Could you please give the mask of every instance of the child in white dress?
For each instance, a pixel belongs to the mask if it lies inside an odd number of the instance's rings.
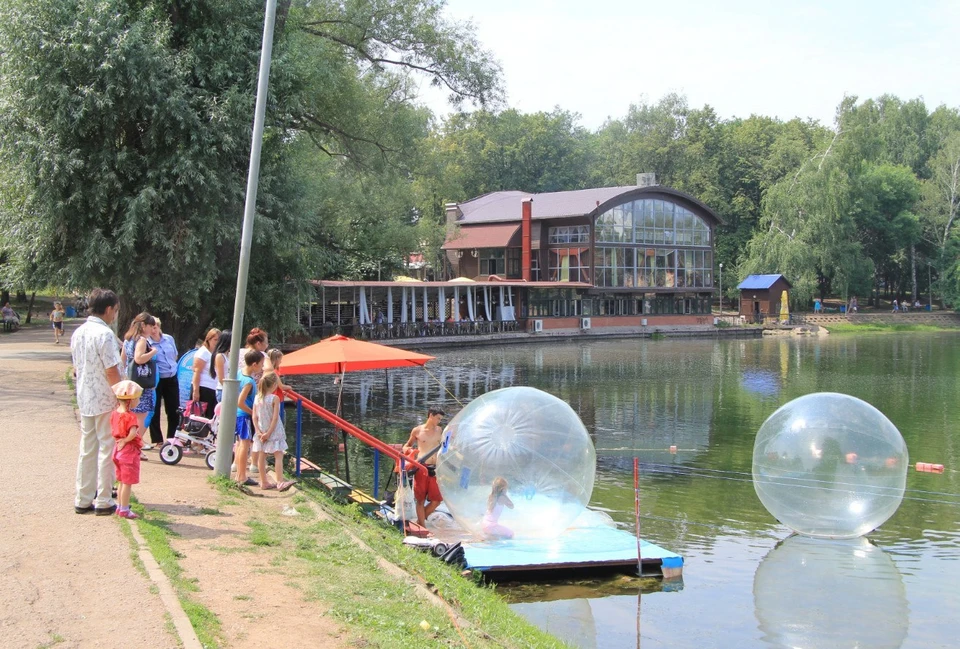
[[[275,489],[285,491],[294,485],[294,481],[285,481],[283,475],[283,456],[288,447],[286,441],[284,427],[279,414],[281,405],[278,396],[274,393],[279,383],[278,375],[272,373],[264,375],[259,384],[253,408],[253,422],[255,430],[252,450],[257,459],[261,490]],[[269,452],[274,455],[274,462],[276,483],[269,483],[266,467],[266,456]]]

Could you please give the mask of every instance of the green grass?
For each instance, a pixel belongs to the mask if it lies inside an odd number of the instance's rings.
[[[57,634],[51,634],[51,639],[48,641],[37,646],[37,649],[49,649],[61,643],[65,642],[65,638]]]
[[[927,332],[956,331],[956,329],[924,324],[896,324],[874,323],[830,323],[832,324],[820,325],[832,334],[865,333],[894,333]]]
[[[493,588],[461,576],[460,569],[446,564],[428,554],[403,545],[400,534],[394,529],[364,515],[356,505],[339,505],[305,481],[301,488],[332,520],[271,522],[270,529],[283,548],[310,565],[307,594],[330,605],[330,614],[351,628],[362,639],[356,643],[383,646],[453,647],[566,647],[563,642],[535,627],[509,609]],[[380,570],[377,564],[378,556],[400,567],[448,603],[451,611],[423,601],[409,581]],[[373,554],[354,543],[342,533],[346,528],[374,550]],[[453,611],[469,623],[461,626],[454,622]],[[419,625],[425,619],[431,627],[425,632]]]
[[[170,519],[166,513],[146,509],[135,503],[133,509],[142,517],[137,521],[138,529],[145,540],[149,550],[172,585],[183,609],[195,631],[203,647],[213,649],[220,647],[223,642],[220,622],[213,612],[188,595],[198,590],[196,582],[185,578],[178,560],[183,557],[171,546],[170,539],[177,534],[170,529]],[[128,525],[129,521],[122,521],[122,525]]]

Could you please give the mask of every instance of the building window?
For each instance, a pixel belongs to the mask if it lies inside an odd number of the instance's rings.
[[[571,317],[585,315],[589,315],[589,300],[585,300],[572,289],[531,289],[527,304],[527,317],[539,318],[546,317]]]
[[[712,251],[665,248],[597,247],[597,287],[654,287],[661,288],[712,287]]]
[[[507,278],[513,279],[517,279],[521,277],[521,250],[518,248],[508,248],[506,252],[506,272]]]
[[[603,247],[597,248],[596,265],[597,278],[596,285],[602,287],[627,287],[632,288],[637,286],[637,268],[636,264],[637,250],[633,248],[621,248]]]
[[[662,245],[711,246],[711,232],[709,226],[700,218],[685,208],[669,201],[658,199],[642,199],[628,202],[610,209],[597,217],[596,224],[596,239],[598,243],[630,243]]]
[[[548,250],[548,281],[590,282],[589,272],[590,268],[590,253],[588,247],[578,248],[554,248]]]
[[[583,243],[589,243],[590,237],[590,225],[580,225],[578,226],[550,227],[548,231],[548,244],[554,244]]]
[[[494,275],[504,276],[505,272],[505,253],[504,249],[481,249],[480,254],[479,275],[483,276]]]

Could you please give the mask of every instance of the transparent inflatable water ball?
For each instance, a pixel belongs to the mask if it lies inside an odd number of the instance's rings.
[[[596,458],[594,446],[578,415],[567,403],[552,395],[531,387],[512,387],[489,392],[471,402],[453,418],[445,429],[437,464],[437,480],[446,505],[459,524],[477,536],[492,540],[555,537],[572,524],[589,502],[595,480]]]
[[[906,444],[898,430],[880,411],[864,401],[848,395],[833,393],[816,393],[794,399],[777,410],[762,424],[755,441],[753,455],[753,483],[758,496],[767,510],[782,523],[804,535],[822,538],[854,538],[872,531],[894,514],[903,498],[908,461]]]

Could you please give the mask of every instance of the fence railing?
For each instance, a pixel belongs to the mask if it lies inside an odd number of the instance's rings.
[[[427,337],[471,336],[489,334],[517,332],[521,330],[518,321],[496,321],[422,322],[361,324],[326,324],[309,328],[310,336],[324,338],[338,333],[347,336],[363,340],[383,340]]]

